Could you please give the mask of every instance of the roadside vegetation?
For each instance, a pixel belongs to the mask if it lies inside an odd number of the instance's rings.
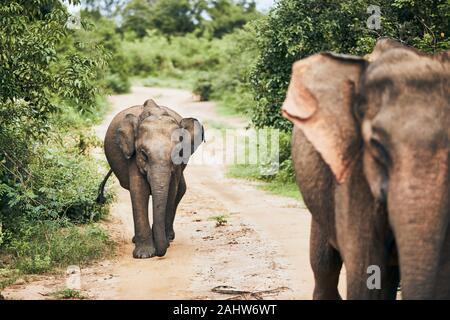
[[[103,165],[91,157],[90,150],[100,144],[89,128],[101,119],[107,108],[107,104],[102,96],[107,87],[103,80],[109,71],[106,62],[111,55],[101,43],[100,38],[96,41],[90,41],[90,24],[79,30],[67,28],[68,13],[61,1],[7,1],[0,4],[0,211],[0,289],[14,278],[23,274],[52,272],[71,264],[84,264],[111,254],[113,245],[106,232],[96,223],[108,213],[108,206],[98,206],[95,202],[98,184],[102,177],[99,166]]]

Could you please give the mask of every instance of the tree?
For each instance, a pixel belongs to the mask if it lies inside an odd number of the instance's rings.
[[[121,28],[123,32],[131,31],[135,33],[139,38],[144,38],[147,34],[147,30],[153,27],[152,19],[154,14],[153,12],[152,5],[153,1],[143,0],[130,0],[126,5],[123,11],[122,16],[123,22]]]
[[[256,19],[262,15],[256,10],[255,1],[242,0],[238,2],[231,0],[211,0],[213,1],[208,1],[205,7],[205,11],[207,18],[202,21],[202,28],[213,37],[220,38],[225,34],[230,33],[237,28],[241,28],[248,22]]]
[[[152,23],[152,27],[167,35],[180,35],[192,32],[195,28],[195,19],[197,16],[192,1],[186,0],[160,0],[155,3],[153,7],[151,23]]]
[[[36,160],[37,156],[34,152],[34,147],[48,140],[48,135],[56,125],[52,120],[56,113],[65,107],[72,106],[79,112],[86,112],[96,105],[96,96],[98,92],[98,82],[105,59],[102,48],[94,44],[84,43],[82,39],[76,39],[76,31],[67,28],[68,14],[65,6],[58,0],[11,0],[0,3],[0,178],[0,224],[4,215],[10,212],[16,214],[43,209],[33,202],[37,196],[32,192],[33,180],[38,175],[30,170],[29,163]]]

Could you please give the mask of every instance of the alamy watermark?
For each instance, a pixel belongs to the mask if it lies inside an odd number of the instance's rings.
[[[381,28],[381,10],[380,6],[376,5],[370,5],[367,9],[367,13],[370,14],[370,15],[366,22],[367,28],[371,29],[372,30],[380,30]]]
[[[368,18],[366,23],[368,28],[372,30],[381,30],[381,7],[373,4],[367,8],[367,13],[371,16]]]
[[[367,288],[370,290],[379,289],[377,290],[381,289],[381,270],[379,266],[375,265],[370,265],[367,269],[367,273],[369,276],[366,281]]]
[[[192,138],[190,133],[186,130],[175,130],[172,135],[172,141],[176,142],[175,147],[172,149],[171,156],[173,164],[189,163],[191,165],[244,165],[258,166],[259,170],[259,174],[267,176],[276,174],[279,169],[279,130],[266,128],[257,130],[253,129],[211,129],[206,132],[206,142],[203,143],[202,135],[198,135]],[[192,154],[193,149],[198,149]],[[199,126],[198,131],[202,130]]]
[[[80,5],[78,5],[68,4],[62,1],[61,1],[64,6],[66,6],[68,13],[68,17],[65,26],[67,29],[76,30],[81,29],[82,27],[80,11],[81,9]]]
[[[68,29],[77,30],[82,28],[80,12],[77,13],[73,13],[69,14],[65,27]]]

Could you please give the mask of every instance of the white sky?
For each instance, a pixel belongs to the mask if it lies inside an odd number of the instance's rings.
[[[274,4],[275,0],[255,0],[256,4],[258,9],[262,11],[268,11],[273,4]],[[69,5],[69,11],[73,13],[79,11],[79,7],[74,7],[76,6]]]
[[[273,5],[274,1],[275,0],[257,0],[254,2],[256,2],[258,9],[263,10],[261,11],[266,11]]]

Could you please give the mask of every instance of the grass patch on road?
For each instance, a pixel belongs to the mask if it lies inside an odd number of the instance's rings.
[[[66,288],[67,289],[63,289],[53,292],[51,295],[57,299],[64,300],[83,300],[87,299],[87,297],[83,295],[80,291],[72,289]]]
[[[228,216],[226,215],[220,215],[216,216],[213,216],[208,219],[208,220],[215,221],[216,223],[215,227],[219,227],[227,225],[228,221]]]

